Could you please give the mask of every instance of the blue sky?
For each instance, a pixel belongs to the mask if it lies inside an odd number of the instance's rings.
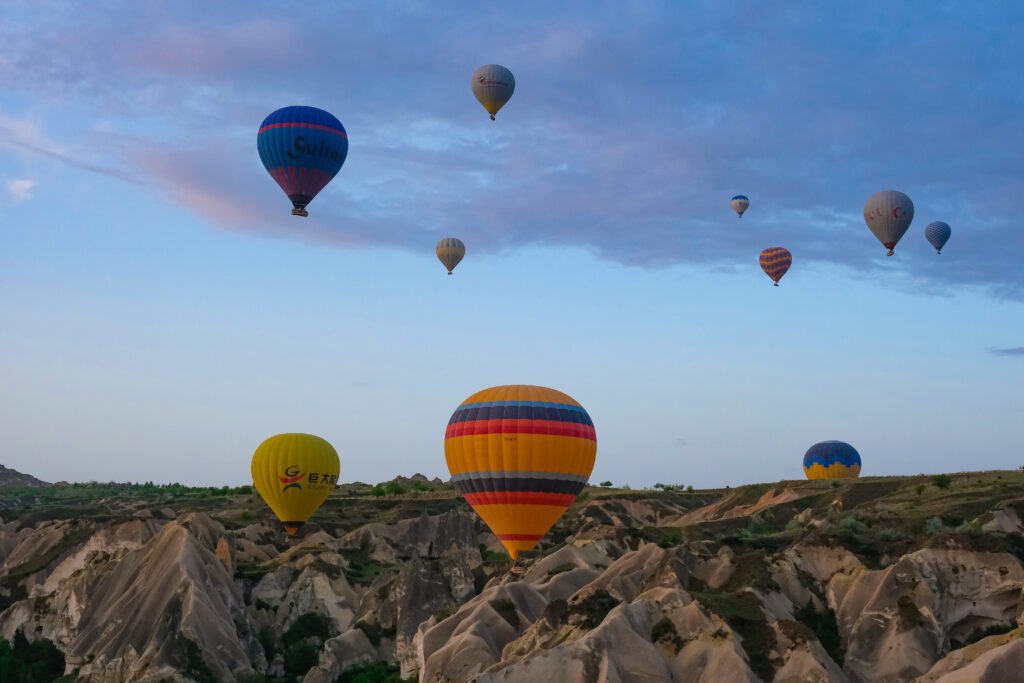
[[[0,462],[50,480],[101,479],[233,483],[247,481],[250,453],[264,437],[283,431],[308,431],[327,437],[342,455],[342,479],[376,481],[417,471],[444,478],[443,430],[454,408],[473,391],[499,383],[537,383],[567,391],[589,409],[600,444],[594,477],[637,486],[662,481],[708,486],[801,477],[801,454],[819,439],[843,438],[861,450],[867,475],[1013,467],[1023,464],[1020,388],[1024,375],[1024,240],[1019,225],[1024,98],[1015,85],[1024,12],[1014,3],[832,3],[829,8],[788,3],[591,3],[490,7],[473,4],[250,3],[242,10],[203,3],[14,3],[0,26]],[[297,219],[255,154],[255,128],[272,109],[301,102],[336,114],[350,133],[350,157],[334,182]],[[912,196],[917,216],[891,259],[865,227],[860,210],[869,195],[892,187]],[[468,73],[488,61],[505,64],[517,75],[517,93],[493,123],[469,94]],[[760,249],[778,244],[794,252],[794,266],[776,290],[756,265]],[[435,241],[448,234],[467,242],[468,256],[451,278],[432,255]],[[954,237],[938,257],[920,233],[932,219],[950,222]],[[751,209],[739,222],[727,204],[738,191],[751,197]]]

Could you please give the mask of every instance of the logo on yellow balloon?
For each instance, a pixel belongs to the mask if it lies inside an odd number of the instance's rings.
[[[284,472],[284,476],[279,476],[278,479],[282,486],[281,492],[284,492],[294,488],[301,490],[305,483],[307,490],[319,490],[327,488],[332,488],[337,483],[338,475],[327,473],[322,473],[312,472],[308,473],[301,471],[300,467],[296,465],[291,465],[286,468]]]
[[[304,472],[301,472],[299,466],[292,465],[285,468],[285,476],[278,478],[282,485],[283,485],[282,492],[286,491],[292,488],[296,488],[301,490],[301,480],[306,476]]]

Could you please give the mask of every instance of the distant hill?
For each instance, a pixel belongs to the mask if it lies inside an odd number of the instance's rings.
[[[51,485],[34,477],[0,465],[0,488],[29,487],[46,487]]]

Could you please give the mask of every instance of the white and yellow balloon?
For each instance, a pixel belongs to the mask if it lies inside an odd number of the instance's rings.
[[[497,112],[508,102],[515,90],[515,79],[510,70],[503,66],[495,64],[489,64],[476,68],[471,77],[471,88],[475,97],[490,115],[491,120],[495,120]]]

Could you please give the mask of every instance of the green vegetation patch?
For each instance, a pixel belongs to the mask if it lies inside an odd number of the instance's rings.
[[[758,550],[740,555],[735,560],[735,569],[726,584],[721,587],[725,591],[739,591],[746,587],[750,587],[762,590],[771,590],[779,588],[777,582],[772,578],[764,550]]]
[[[400,675],[400,670],[397,666],[384,662],[375,662],[371,664],[351,670],[343,674],[337,679],[337,683],[411,683],[417,678],[403,679]]]
[[[302,614],[283,635],[281,641],[287,647],[300,641],[312,638],[318,638],[322,643],[335,635],[332,622],[326,616],[313,612]]]
[[[384,566],[370,558],[364,550],[342,550],[341,553],[348,565],[343,572],[350,583],[355,584],[368,585],[372,583],[375,578],[383,572]]]
[[[355,624],[355,627],[363,631],[367,638],[376,648],[384,637],[394,639],[397,632],[394,625],[388,628],[383,628],[377,621],[360,621]]]
[[[794,615],[797,621],[805,626],[812,632],[829,655],[839,666],[843,666],[845,656],[842,639],[839,632],[837,620],[834,610],[828,609],[817,611],[811,602],[799,610]]]
[[[951,649],[958,649],[977,642],[985,638],[993,636],[1003,635],[1012,631],[1019,626],[1015,623],[996,623],[987,627],[976,629],[965,638],[962,642],[955,640],[951,640]]]
[[[0,681],[14,683],[49,683],[62,676],[65,669],[65,657],[51,641],[41,638],[30,643],[21,630],[15,632],[13,643],[0,638]]]
[[[520,621],[517,609],[514,602],[508,599],[499,599],[490,601],[490,606],[514,629],[518,631],[520,625]]]
[[[595,628],[601,624],[609,612],[619,604],[619,600],[610,595],[607,591],[597,590],[583,598],[570,602],[569,607],[570,614],[578,616],[580,626],[587,630]]]
[[[684,642],[680,635],[674,623],[665,616],[652,627],[651,640],[656,643],[670,646],[677,652],[682,649]]]
[[[910,596],[904,595],[898,599],[897,604],[900,627],[900,631],[908,631],[918,627],[924,624],[924,617]]]
[[[713,592],[693,593],[692,596],[706,609],[722,617],[742,640],[742,645],[748,656],[751,669],[763,680],[773,680],[777,666],[768,658],[776,644],[775,632],[768,624],[757,597],[749,591]]]

